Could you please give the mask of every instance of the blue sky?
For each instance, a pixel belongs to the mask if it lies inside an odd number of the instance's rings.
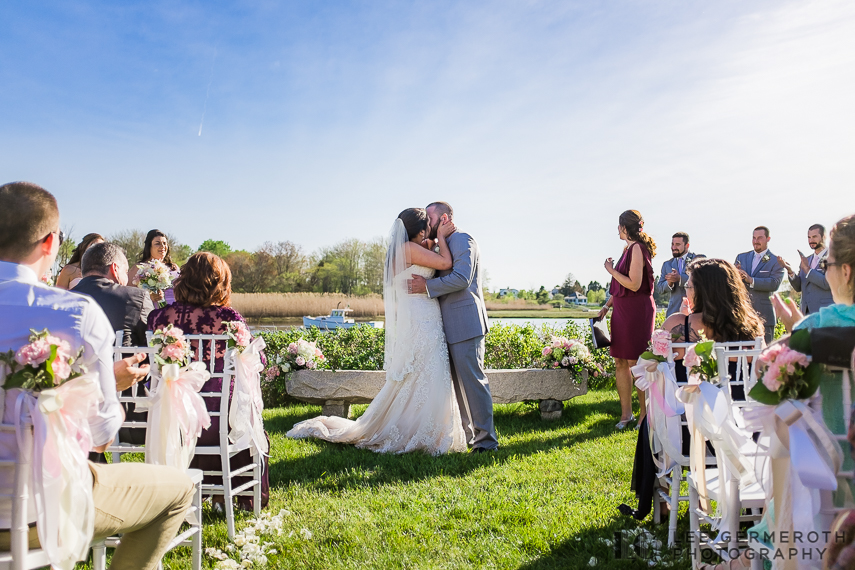
[[[158,227],[197,247],[206,238],[224,239],[236,248],[253,249],[265,241],[292,240],[310,251],[352,236],[364,239],[385,235],[398,211],[442,199],[454,204],[458,225],[478,239],[492,288],[552,286],[570,270],[584,281],[606,279],[602,259],[621,253],[615,227],[621,210],[639,208],[661,249],[654,265],[661,266],[673,231],[689,231],[695,251],[731,259],[750,248],[751,229],[760,223],[772,227],[771,249],[796,261],[795,247],[806,249],[806,227],[816,222],[828,224],[855,210],[855,107],[855,6],[850,2],[421,2],[5,2],[0,10],[0,179],[39,182],[59,198],[64,223],[78,234]]]

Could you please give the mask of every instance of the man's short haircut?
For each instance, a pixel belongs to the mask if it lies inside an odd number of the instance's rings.
[[[441,201],[437,201],[439,202],[434,202],[428,205],[426,209],[433,208],[439,211],[440,215],[447,214],[449,219],[453,218],[453,209],[449,203]]]
[[[753,231],[755,232],[759,230],[765,231],[764,232],[766,237],[769,238],[770,236],[770,232],[768,227],[764,226],[757,226]]]
[[[689,243],[689,237],[688,233],[684,232],[675,232],[677,233],[673,234],[672,238],[682,238],[684,242],[684,245]]]
[[[16,262],[24,260],[33,250],[37,244],[58,228],[59,220],[59,210],[55,197],[40,186],[29,182],[13,182],[0,186],[0,259]]]
[[[826,230],[824,226],[820,224],[815,224],[809,227],[809,231],[818,230],[820,234],[820,236],[824,238],[826,234]]]
[[[109,274],[109,268],[114,262],[121,267],[127,268],[128,262],[124,250],[119,246],[113,243],[107,242],[102,242],[90,246],[83,255],[81,263],[81,270],[84,276],[93,273],[105,276]]]

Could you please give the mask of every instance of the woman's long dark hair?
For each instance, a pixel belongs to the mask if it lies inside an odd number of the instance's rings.
[[[154,229],[149,231],[146,237],[142,254],[139,259],[138,263],[143,263],[149,261],[151,258],[152,241],[157,237],[163,237],[167,239],[167,251],[163,261],[164,264],[171,269],[177,269],[177,267],[172,261],[170,256],[171,248],[171,243],[167,235],[158,229]]]
[[[411,240],[418,235],[420,231],[427,229],[428,224],[428,220],[425,208],[408,208],[400,213],[398,217],[401,219],[408,234],[408,239]]]
[[[688,270],[691,274],[692,284],[694,288],[694,301],[693,312],[702,314],[702,321],[705,327],[709,327],[714,334],[714,339],[707,335],[709,339],[721,342],[748,341],[763,335],[764,327],[761,319],[751,304],[747,290],[736,268],[729,262],[721,259],[707,258],[700,258],[691,263]]]
[[[93,242],[98,240],[107,241],[99,234],[95,233],[91,233],[84,236],[83,238],[76,247],[71,257],[68,262],[68,264],[80,264],[83,255],[87,249],[91,246]]]
[[[639,211],[633,210],[627,210],[620,215],[619,220],[619,225],[625,228],[627,236],[630,240],[639,242],[646,248],[651,258],[655,256],[656,247],[655,243],[651,237],[643,231],[644,220]]]

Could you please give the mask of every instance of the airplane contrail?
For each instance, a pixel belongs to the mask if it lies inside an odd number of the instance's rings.
[[[215,48],[214,56],[213,56],[209,82],[206,89],[206,96],[203,107],[203,111],[198,132],[198,136],[201,136],[204,119],[206,111],[207,103],[208,98],[211,84],[213,80],[214,66],[217,54],[217,49]]]

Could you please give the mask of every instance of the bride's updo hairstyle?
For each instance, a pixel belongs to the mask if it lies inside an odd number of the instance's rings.
[[[651,257],[655,256],[656,246],[652,238],[643,231],[643,227],[644,221],[642,215],[637,210],[627,210],[620,215],[619,220],[619,225],[626,229],[627,236],[630,240],[639,242],[646,248]]]
[[[408,236],[408,239],[411,240],[417,236],[422,230],[426,230],[428,225],[428,220],[426,210],[422,208],[408,208],[401,212],[398,217],[403,223]]]

